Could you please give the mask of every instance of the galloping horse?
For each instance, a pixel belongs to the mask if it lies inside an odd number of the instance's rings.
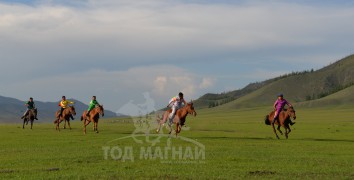
[[[66,125],[66,121],[67,122],[70,129],[71,129],[70,123],[70,119],[72,116],[73,114],[75,117],[76,113],[75,108],[74,106],[70,106],[66,108],[63,111],[61,116],[59,117],[58,116],[60,112],[60,110],[57,111],[55,115],[55,117],[58,117],[54,122],[54,124],[58,124],[56,126],[56,130],[60,131],[60,129],[59,124],[63,121],[65,121],[65,125]]]
[[[275,124],[279,125],[278,126],[277,130],[279,131],[281,135],[283,135],[282,131],[280,129],[281,125],[285,130],[285,135],[286,139],[288,139],[288,135],[291,131],[290,127],[289,125],[291,121],[290,118],[296,119],[296,116],[295,111],[293,107],[289,107],[286,111],[281,111],[278,117],[278,120],[276,120]],[[275,129],[274,123],[273,125],[272,122],[274,118],[275,111],[271,111],[269,115],[266,116],[265,120],[265,124],[268,125],[272,125],[273,130],[277,138],[279,139],[279,137]]]
[[[37,109],[32,109],[30,110],[29,110],[27,114],[24,118],[23,121],[23,130],[26,123],[26,126],[30,120],[31,124],[31,130],[33,126],[34,119],[37,115]]]
[[[176,126],[176,131],[175,129],[176,134],[176,138],[179,132],[180,134],[183,125],[185,124],[186,118],[188,114],[191,114],[195,116],[197,115],[196,111],[194,109],[193,102],[191,102],[189,103],[183,107],[181,109],[177,110],[175,118],[174,117],[173,122]],[[169,116],[172,111],[172,109],[165,111],[162,118],[158,117],[157,122],[158,120],[159,126],[156,132],[159,133],[162,125],[166,123],[166,121],[169,121]],[[171,134],[172,130],[172,128],[170,124],[169,127],[170,129],[169,134]]]
[[[91,110],[89,114],[89,117],[86,116],[87,112],[87,110],[84,111],[81,117],[81,121],[83,121],[84,125],[84,134],[86,134],[86,126],[91,122],[95,123],[94,124],[93,130],[97,133],[99,133],[97,126],[98,125],[98,121],[100,117],[100,114],[103,118],[104,114],[104,110],[103,105],[100,105]]]

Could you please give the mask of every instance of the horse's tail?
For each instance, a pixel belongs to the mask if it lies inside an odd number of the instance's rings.
[[[269,118],[269,115],[266,115],[265,118],[265,124],[267,125],[271,125]]]
[[[84,118],[83,117],[82,115],[80,119],[81,119],[81,120],[82,122]]]

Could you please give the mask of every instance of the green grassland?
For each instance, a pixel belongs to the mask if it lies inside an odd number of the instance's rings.
[[[287,141],[282,135],[280,140],[276,139],[270,127],[265,125],[263,119],[271,107],[248,108],[240,109],[220,108],[199,110],[197,117],[188,117],[187,122],[188,130],[182,130],[181,135],[205,146],[205,159],[201,161],[185,161],[180,159],[172,160],[168,163],[163,163],[158,159],[140,159],[138,150],[147,144],[140,144],[129,138],[115,141],[115,139],[130,136],[137,127],[128,119],[110,119],[100,121],[99,126],[100,134],[92,132],[92,125],[89,126],[87,136],[82,133],[82,124],[76,120],[72,124],[72,130],[55,131],[54,124],[36,123],[33,130],[28,129],[28,125],[23,131],[21,124],[0,124],[0,179],[142,179],[300,179],[354,179],[354,112],[352,106],[311,109],[297,109],[297,122]],[[104,158],[104,152],[102,148],[107,146],[132,147],[134,159],[123,162],[123,159]],[[191,144],[180,138],[163,138],[155,147],[163,147],[169,140],[176,146],[190,146]]]

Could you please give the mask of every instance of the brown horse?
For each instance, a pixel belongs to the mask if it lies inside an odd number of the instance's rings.
[[[286,139],[288,139],[288,135],[291,131],[290,127],[289,125],[291,121],[290,118],[296,119],[296,116],[295,111],[293,107],[289,107],[286,111],[281,111],[275,123],[278,127],[277,130],[281,133],[279,134],[283,135],[282,131],[280,129],[281,125],[285,130],[285,135]],[[272,122],[274,118],[275,111],[271,111],[269,115],[266,116],[265,120],[265,124],[268,125],[272,125],[273,130],[277,138],[279,139],[279,137],[275,129],[274,123],[273,125]]]
[[[75,108],[74,106],[70,106],[66,108],[63,111],[61,116],[59,117],[58,118],[60,111],[59,109],[55,114],[55,118],[56,116],[57,118],[54,122],[55,125],[56,123],[56,130],[60,131],[60,129],[59,124],[63,121],[65,121],[65,125],[66,125],[66,121],[67,122],[70,129],[71,129],[70,122],[70,118],[74,115],[75,117],[76,113]]]
[[[173,122],[176,126],[176,131],[175,129],[176,134],[176,138],[179,132],[180,134],[183,125],[185,124],[186,118],[188,114],[191,114],[195,116],[197,115],[196,111],[194,109],[193,102],[191,102],[189,103],[180,109],[177,110],[175,118],[174,117]],[[159,119],[157,119],[159,126],[156,132],[159,133],[161,129],[161,126],[165,124],[167,120],[168,122],[169,120],[169,116],[172,111],[172,109],[165,111],[162,118],[158,117],[157,118]],[[172,130],[172,125],[169,125],[169,130],[170,128],[169,134],[171,134]]]
[[[31,124],[31,128],[32,130],[34,120],[37,115],[37,109],[32,109],[30,110],[29,110],[27,114],[23,119],[23,130],[26,123],[26,126],[30,120]]]
[[[91,110],[89,114],[89,117],[86,116],[87,112],[87,110],[84,111],[81,117],[81,121],[83,121],[84,125],[84,134],[86,134],[86,126],[91,122],[95,123],[94,124],[93,130],[97,133],[99,133],[97,126],[98,126],[98,121],[100,117],[100,114],[103,118],[104,114],[104,110],[103,105],[100,105]]]

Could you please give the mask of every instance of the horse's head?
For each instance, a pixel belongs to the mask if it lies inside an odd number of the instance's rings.
[[[292,106],[288,108],[287,111],[288,115],[294,119],[295,121],[296,117],[296,115],[295,110]]]
[[[69,112],[73,115],[75,116],[76,114],[75,107],[73,106],[69,106]]]
[[[103,118],[104,114],[104,110],[103,105],[99,105],[101,106],[98,106],[98,112]]]
[[[187,104],[187,111],[188,113],[193,115],[196,116],[197,114],[194,108],[193,101],[191,101],[191,102]]]

